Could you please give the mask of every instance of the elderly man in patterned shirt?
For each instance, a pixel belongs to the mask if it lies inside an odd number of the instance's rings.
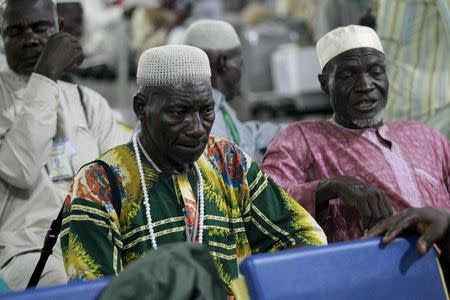
[[[135,134],[132,143],[116,147],[80,170],[66,199],[61,240],[65,266],[69,279],[92,279],[120,273],[124,266],[144,255],[145,251],[156,250],[160,245],[181,241],[203,243],[208,246],[225,286],[229,288],[231,280],[238,276],[238,264],[241,259],[253,253],[273,251],[289,247],[307,245],[322,245],[326,243],[325,235],[313,218],[292,198],[261,171],[255,162],[237,146],[231,142],[209,135],[214,119],[214,102],[212,97],[209,62],[206,54],[198,48],[184,45],[172,45],[148,49],[140,58],[137,74],[138,91],[134,98],[134,110],[141,124],[141,130]]]

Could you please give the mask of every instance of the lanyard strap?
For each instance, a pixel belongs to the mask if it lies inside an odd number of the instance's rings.
[[[231,116],[224,106],[221,106],[220,108],[222,112],[223,116],[227,129],[228,133],[230,134],[232,139],[235,144],[240,145],[240,136],[236,126]]]

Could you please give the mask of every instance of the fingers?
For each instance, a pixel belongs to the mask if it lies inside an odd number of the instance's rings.
[[[382,213],[383,218],[385,218],[393,215],[393,210],[389,200],[386,195],[383,191],[380,191],[379,198],[379,202],[378,202],[381,215]]]
[[[374,196],[373,199],[369,199],[367,202],[370,212],[369,220],[367,229],[369,229],[376,225],[382,218],[378,207],[378,201],[375,194],[375,198]]]
[[[363,225],[363,229],[368,229],[371,223],[371,211],[369,207],[369,202],[365,199],[363,199],[357,202],[357,208],[362,218]]]
[[[387,220],[381,222],[376,225],[365,234],[364,238],[369,238],[381,235],[390,229],[392,225],[390,224],[395,221],[393,220],[395,219],[391,218]]]
[[[373,237],[384,234],[383,243],[388,244],[398,236],[398,235],[411,226],[411,222],[414,220],[412,216],[409,216],[404,213],[402,213],[395,216],[389,218],[385,220],[378,224],[368,232],[365,236],[367,238]]]
[[[405,231],[408,229],[412,229],[415,228],[418,222],[418,218],[416,214],[414,212],[410,213],[410,210],[407,210],[396,216],[397,223],[396,221],[395,224],[392,224],[391,228],[388,230],[383,238],[383,242],[387,244],[389,243],[400,235]]]
[[[389,243],[401,234],[410,229],[413,229],[421,234],[417,242],[416,247],[419,253],[425,254],[429,245],[437,242],[441,242],[445,237],[450,227],[450,221],[448,212],[433,208],[411,208],[395,216],[389,218],[377,225],[364,236],[367,238],[384,234],[383,241],[386,245]]]
[[[423,233],[419,238],[417,242],[417,249],[421,254],[425,254],[427,249],[429,245],[433,244],[438,241],[441,237],[445,235],[446,230],[444,229],[447,227],[439,222],[432,222],[434,223],[430,223]]]

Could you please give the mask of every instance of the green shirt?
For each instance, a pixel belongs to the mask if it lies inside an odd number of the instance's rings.
[[[226,140],[210,137],[207,147],[197,162],[204,178],[205,212],[203,243],[207,245],[215,261],[219,274],[225,285],[229,289],[231,280],[238,276],[238,262],[245,257],[255,253],[275,251],[297,245],[326,245],[326,238],[322,230],[312,217],[292,198],[275,184],[238,146]],[[114,172],[119,189],[122,213],[118,216],[111,202],[111,188],[105,172],[102,166],[94,162],[83,167],[75,178],[66,200],[61,238],[65,266],[69,279],[93,279],[120,273],[124,266],[144,255],[146,251],[152,250],[136,159],[131,145],[123,145],[112,149],[100,157]],[[185,227],[184,203],[180,195],[176,175],[158,173],[147,161],[143,161],[154,229],[158,245],[186,240]],[[195,194],[197,194],[197,179],[192,169],[187,175]]]

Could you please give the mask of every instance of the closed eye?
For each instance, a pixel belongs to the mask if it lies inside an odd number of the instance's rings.
[[[386,71],[385,70],[384,68],[380,66],[375,66],[377,67],[374,67],[370,69],[370,73],[378,75],[378,74],[382,74]]]
[[[350,72],[347,71],[339,73],[338,77],[343,79],[347,79],[352,77],[354,75]]]
[[[212,105],[211,107],[207,107],[202,110],[202,113],[207,114],[209,114],[213,112],[214,111],[214,107]]]

